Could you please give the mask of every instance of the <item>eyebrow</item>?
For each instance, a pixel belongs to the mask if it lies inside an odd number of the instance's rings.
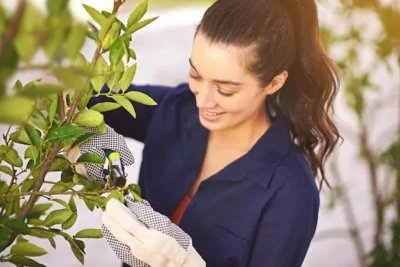
[[[240,86],[244,84],[241,83],[232,81],[224,80],[217,80],[213,79],[213,82],[221,84],[237,86]],[[195,67],[193,63],[189,57],[189,62],[192,68],[198,73],[199,73]]]

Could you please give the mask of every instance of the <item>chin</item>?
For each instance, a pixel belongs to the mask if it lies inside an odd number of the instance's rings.
[[[203,127],[210,131],[219,131],[223,130],[227,128],[226,125],[222,122],[210,122],[200,117],[200,122]]]

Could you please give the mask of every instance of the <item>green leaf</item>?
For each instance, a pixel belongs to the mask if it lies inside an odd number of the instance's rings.
[[[124,49],[123,38],[121,35],[113,44],[111,47],[109,55],[111,65],[116,65],[121,61],[124,54]]]
[[[11,229],[8,227],[0,227],[0,249],[5,247],[7,246],[10,239],[11,233]]]
[[[20,234],[28,234],[30,233],[30,229],[29,228],[22,220],[18,219],[11,219],[7,224],[12,230]]]
[[[12,247],[11,248],[11,254],[19,256],[41,256],[47,254],[47,251],[44,249],[40,247],[30,243],[17,243]]]
[[[45,225],[48,227],[50,227],[57,224],[62,224],[68,220],[72,215],[73,213],[71,210],[67,209],[64,209],[60,210],[55,210],[49,213],[45,220]]]
[[[121,107],[121,105],[117,103],[109,102],[103,102],[101,103],[96,104],[90,108],[91,109],[100,112],[105,112],[117,109],[117,108]]]
[[[74,238],[102,238],[103,236],[102,230],[100,229],[86,229],[79,231],[75,236],[74,234]]]
[[[139,22],[129,27],[128,28],[125,32],[126,35],[130,35],[144,27],[152,22],[158,18],[159,17],[155,17],[153,18],[147,19]]]
[[[56,114],[58,107],[58,100],[59,99],[55,98],[51,100],[51,102],[49,106],[49,111],[47,119],[50,126],[51,126]]]
[[[35,204],[31,210],[30,213],[37,213],[44,214],[47,210],[51,208],[53,204],[51,203],[42,203],[38,204]]]
[[[83,198],[85,198],[92,201],[97,205],[101,207],[105,206],[107,202],[106,203],[106,198],[102,196],[88,195],[87,195]]]
[[[22,167],[23,163],[22,159],[19,157],[18,153],[14,148],[5,146],[6,145],[0,145],[0,160],[1,158],[5,161],[11,165],[15,167]]]
[[[24,238],[20,235],[17,237],[17,242],[30,242],[28,240]]]
[[[28,235],[34,236],[40,238],[51,238],[55,236],[55,234],[51,232],[44,229],[36,228],[32,228],[30,234]]]
[[[69,68],[57,68],[53,70],[54,75],[61,81],[69,88],[79,90],[81,90],[85,88],[85,82],[81,75],[75,70],[77,69]]]
[[[109,71],[109,67],[106,61],[103,56],[100,56],[96,62],[95,65],[94,70],[95,68],[95,74],[100,75],[107,75]]]
[[[89,132],[79,137],[75,140],[71,146],[71,148],[73,148],[84,143],[93,137],[97,135],[97,133],[93,133]]]
[[[54,142],[63,141],[80,136],[88,131],[86,129],[81,127],[70,125],[64,125],[64,126],[53,128],[50,130],[46,137],[46,141],[49,142]]]
[[[22,88],[23,90],[23,86],[20,80],[17,80],[14,84],[12,88],[12,91],[16,91],[17,92],[21,90]]]
[[[87,33],[87,37],[88,37],[93,40],[97,41],[98,40],[97,35],[96,33],[92,31],[88,31]]]
[[[65,222],[62,225],[62,229],[67,230],[71,228],[76,222],[77,218],[77,214],[75,213],[73,213],[69,219]]]
[[[129,15],[127,26],[128,28],[140,21],[147,11],[148,7],[148,1],[146,0],[141,3],[141,4],[137,6],[133,12]]]
[[[128,187],[129,190],[136,201],[141,202],[142,202],[141,193],[141,187],[140,189],[139,185],[135,184],[130,184]]]
[[[33,102],[29,99],[25,97],[19,96],[2,96],[0,99],[0,122],[8,124],[22,124],[26,122],[34,109]]]
[[[39,155],[39,151],[37,147],[33,146],[29,146],[26,150],[24,155],[25,159],[31,159],[35,161],[38,157]]]
[[[118,103],[122,106],[135,118],[136,118],[136,113],[133,106],[131,102],[123,96],[117,95],[113,95],[112,98]]]
[[[66,8],[68,4],[69,0],[47,0],[46,3],[47,13],[48,11],[49,16],[57,16],[63,13]]]
[[[87,207],[90,211],[93,211],[95,206],[95,203],[92,201],[85,198],[83,199]]]
[[[53,248],[56,249],[56,244],[54,238],[50,238],[50,236],[48,239]]]
[[[28,220],[28,224],[38,226],[44,226],[44,221],[36,218],[31,218],[29,219]]]
[[[32,85],[30,86],[26,86],[21,90],[18,93],[18,95],[33,98],[39,97],[46,96],[59,93],[64,91],[65,87],[55,84],[36,82],[38,83],[32,83]]]
[[[120,87],[123,92],[125,92],[129,87],[131,85],[136,73],[137,68],[137,64],[135,63],[126,70],[122,76],[120,83]]]
[[[14,41],[15,46],[18,52],[18,54],[21,60],[22,61],[29,64],[33,59],[39,47],[39,38],[32,33],[27,32],[29,33],[22,34],[18,34]]]
[[[28,124],[26,125],[25,126],[25,130],[33,146],[40,147],[40,143],[41,139],[40,131],[37,130],[32,126]]]
[[[106,132],[107,130],[105,122],[103,120],[102,124],[100,124],[97,128],[98,132],[101,134],[107,133]]]
[[[0,165],[0,172],[6,173],[7,174],[11,176],[13,176],[13,171],[9,167],[4,165]]]
[[[84,255],[82,252],[80,248],[74,239],[68,234],[64,232],[60,232],[59,234],[63,236],[69,243],[74,254],[79,261],[83,264],[84,264]]]
[[[135,51],[133,49],[129,49],[129,56],[135,60],[137,59],[137,57]]]
[[[75,213],[77,213],[77,209],[75,201],[73,196],[71,195],[69,202],[70,203],[68,203],[71,210],[72,211]]]
[[[41,111],[37,110],[34,110],[30,119],[30,121],[33,125],[42,130],[45,132],[46,132],[48,128],[47,125],[47,120],[44,116]]]
[[[85,244],[82,240],[76,239],[74,239],[76,243],[82,252],[85,253]]]
[[[27,134],[24,130],[20,130],[10,134],[10,136],[11,140],[15,143],[25,144],[27,145],[31,145],[31,142]]]
[[[69,59],[74,60],[78,56],[81,49],[84,44],[86,37],[88,28],[87,30],[87,24],[82,23],[78,23],[75,25],[73,25],[70,33],[67,40],[66,45],[67,49],[66,51],[66,55]]]
[[[69,183],[73,181],[72,179],[74,174],[72,170],[70,169],[72,168],[69,168],[67,169],[63,171],[62,170],[61,177],[61,181],[65,183]]]
[[[83,4],[83,6],[88,13],[94,21],[98,23],[99,25],[103,25],[106,21],[106,17],[103,15],[98,11],[92,7],[87,5]]]
[[[21,266],[38,267],[46,267],[45,265],[41,264],[34,260],[24,256],[12,255],[10,259],[9,260],[10,262],[16,264],[17,266]]]
[[[73,182],[65,183],[62,181],[58,181],[57,183],[53,185],[49,192],[56,193],[61,193],[65,192],[73,186]]]
[[[66,209],[70,209],[70,208],[66,201],[65,201],[61,199],[53,199],[51,200],[60,204],[66,208]]]
[[[104,118],[104,116],[100,113],[94,110],[91,110],[90,109],[82,111],[75,115],[75,116],[72,122],[80,126],[95,127],[99,125],[103,122]]]
[[[112,90],[116,88],[121,77],[123,73],[123,72],[119,70],[115,67],[112,66],[112,70],[113,69],[110,74],[109,79],[107,83],[108,87]]]
[[[100,92],[103,87],[106,83],[106,79],[104,75],[103,74],[95,76],[90,80],[94,90],[98,93]]]
[[[28,192],[32,190],[36,181],[36,179],[29,179],[27,180],[23,183],[21,188],[21,192]]]
[[[149,105],[152,106],[157,105],[157,104],[152,98],[145,94],[141,92],[136,91],[132,91],[127,93],[126,92],[125,97],[128,99],[145,105]]]
[[[117,13],[113,14],[109,17],[106,20],[101,26],[101,28],[98,34],[98,38],[103,41],[102,42],[102,49],[104,50],[108,50],[118,37],[120,29],[118,23],[114,23]]]
[[[71,164],[68,159],[58,154],[52,163],[49,169],[49,172],[52,172],[63,171],[67,169],[71,166]]]
[[[96,191],[102,188],[102,186],[97,180],[94,180],[92,181],[83,177],[79,176],[79,179],[81,183],[87,191],[92,192],[92,191]],[[93,178],[95,179],[95,177]]]

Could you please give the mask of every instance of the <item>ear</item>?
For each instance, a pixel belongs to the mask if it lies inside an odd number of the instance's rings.
[[[271,95],[278,91],[281,87],[282,88],[287,79],[288,75],[288,72],[285,70],[273,78],[273,79],[270,83],[265,89],[265,93],[268,95]]]

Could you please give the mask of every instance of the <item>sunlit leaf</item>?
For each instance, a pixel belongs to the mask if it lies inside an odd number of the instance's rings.
[[[47,254],[47,251],[44,249],[38,246],[31,243],[27,243],[26,242],[22,243],[17,243],[11,247],[11,254],[19,256],[41,256]]]

